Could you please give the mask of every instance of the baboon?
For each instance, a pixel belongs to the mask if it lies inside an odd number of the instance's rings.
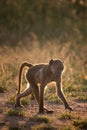
[[[61,81],[62,77],[62,74],[64,67],[63,61],[59,59],[58,60],[54,59],[51,59],[48,64],[43,64],[33,65],[29,63],[25,62],[21,65],[19,76],[19,87],[18,94],[17,96],[15,105],[16,107],[21,106],[20,101],[21,98],[26,96],[32,93],[33,93],[39,106],[39,113],[44,113],[44,111],[49,112],[49,110],[47,110],[44,106],[44,90],[46,85],[51,82],[55,82],[56,83],[57,91],[57,96],[59,96],[59,97],[62,101],[65,107],[65,109],[69,109],[71,111],[73,110],[69,105],[65,97],[62,89],[62,85]],[[28,81],[27,87],[24,91],[20,93],[21,85],[21,79],[22,71],[25,66],[29,67],[28,71],[27,71],[26,75],[27,83]]]

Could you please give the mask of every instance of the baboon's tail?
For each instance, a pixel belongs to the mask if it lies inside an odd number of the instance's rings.
[[[32,64],[27,62],[23,62],[20,68],[19,73],[19,86],[18,93],[16,94],[20,94],[21,88],[21,83],[22,85],[21,81],[22,83],[22,77],[21,79],[23,68],[25,67],[29,67],[29,68],[33,66]]]

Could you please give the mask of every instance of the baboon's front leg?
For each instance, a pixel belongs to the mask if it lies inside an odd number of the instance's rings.
[[[40,86],[40,90],[39,99],[40,100],[39,105],[39,113],[44,113],[44,100],[43,102],[44,98],[43,100],[44,96],[44,86]]]
[[[58,83],[57,84],[57,94],[64,104],[65,108],[65,109],[69,109],[71,112],[73,110],[69,105],[63,93],[61,86],[61,82],[60,82]]]

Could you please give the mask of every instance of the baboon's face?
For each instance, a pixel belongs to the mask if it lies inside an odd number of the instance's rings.
[[[59,60],[51,60],[49,63],[52,71],[56,78],[58,78],[61,74],[64,68],[63,61]]]

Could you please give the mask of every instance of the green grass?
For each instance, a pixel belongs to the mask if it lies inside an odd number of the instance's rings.
[[[72,117],[70,113],[63,113],[65,114],[61,114],[58,118],[58,119],[65,120],[71,120]]]
[[[32,117],[28,120],[35,122],[44,123],[49,123],[50,120],[49,117],[45,116],[37,116],[36,117]]]
[[[0,93],[4,93],[7,89],[7,83],[6,85],[7,80],[5,79],[1,80],[0,81]]]
[[[52,86],[48,86],[45,92],[45,99],[47,102],[52,103],[61,104],[61,102],[59,98],[57,96],[55,87],[51,85]]]
[[[82,85],[87,85],[87,79],[83,79],[82,83],[84,84]],[[87,91],[87,88],[86,89]]]
[[[0,86],[0,93],[4,93],[6,91],[6,87]]]
[[[56,91],[54,84],[49,86],[48,86],[45,91],[46,95],[48,93],[55,93]]]
[[[59,98],[57,97],[56,92],[54,95],[53,93],[51,94],[48,93],[48,97],[45,98],[47,102],[51,103],[60,104],[61,104],[61,102]]]
[[[7,72],[8,70],[10,74],[11,72],[11,77],[14,78],[17,76],[18,72],[17,66],[14,66],[14,63],[13,65],[9,63],[7,66]]]
[[[23,98],[21,101],[22,104],[24,105],[28,105],[30,103],[30,99],[28,98]]]
[[[7,129],[10,130],[22,130],[22,128],[17,126],[11,126]]]
[[[67,86],[68,87],[64,87],[64,91],[68,93],[73,92],[74,91],[75,93],[76,89],[73,85],[68,83]]]
[[[63,130],[75,130],[71,127],[73,126],[64,126],[66,127],[61,129]]]
[[[82,119],[79,114],[78,116],[76,113],[71,113],[73,114],[69,113],[65,113],[61,115],[57,118],[63,120],[70,120],[70,124],[69,125],[64,127],[64,128],[61,129],[65,130],[86,130],[87,126],[87,119]]]
[[[86,130],[87,128],[87,120],[77,119],[79,120],[74,120],[72,124],[74,125],[72,126],[75,126],[78,130],[82,129],[80,130]]]
[[[85,86],[84,84],[80,87],[80,91],[85,92],[87,92],[87,83]]]
[[[26,105],[30,104],[30,100],[32,100],[28,97],[23,98],[21,99],[21,103],[22,105]],[[13,105],[15,104],[15,97],[13,96],[11,97],[9,97],[8,102],[9,103]]]
[[[46,124],[39,124],[41,125],[36,125],[31,128],[31,130],[57,130],[59,129]]]
[[[15,104],[15,97],[13,96],[11,97],[9,97],[8,102],[9,103],[13,105]]]
[[[12,108],[7,110],[7,115],[12,116],[24,116],[24,113],[21,108],[15,109]]]
[[[81,95],[77,97],[77,101],[83,102],[87,102],[87,95],[85,94],[81,94]]]

